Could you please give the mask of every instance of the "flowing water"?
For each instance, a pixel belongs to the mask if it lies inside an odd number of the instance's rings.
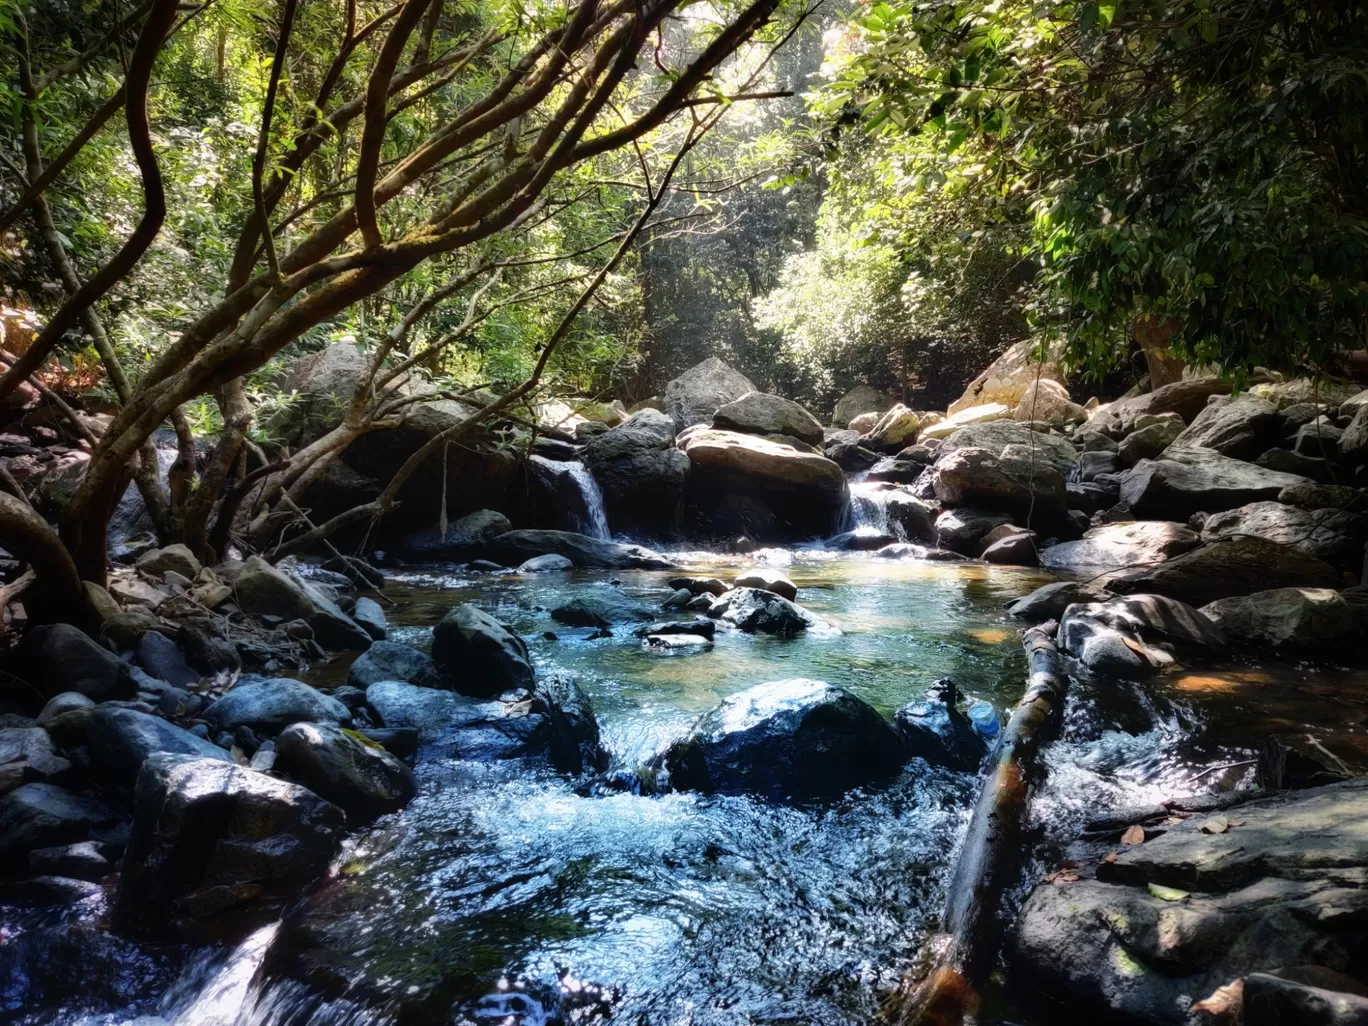
[[[100,897],[61,915],[0,907],[0,1020],[66,1026],[360,1026],[462,1023],[610,1023],[636,1026],[865,1023],[933,927],[979,780],[912,761],[896,781],[823,803],[784,805],[739,796],[639,795],[593,787],[523,763],[483,765],[433,759],[418,764],[422,792],[409,808],[349,842],[333,879],[318,887],[299,911],[231,950],[144,947],[104,933]],[[946,675],[970,695],[1009,708],[1022,693],[1025,666],[1017,631],[1000,606],[1044,581],[1038,572],[981,565],[904,562],[813,552],[766,552],[746,559],[779,565],[798,584],[802,604],[839,627],[840,635],[782,640],[722,631],[712,652],[658,655],[622,629],[600,640],[552,622],[548,610],[565,597],[614,586],[648,601],[665,598],[669,573],[638,571],[482,576],[437,566],[393,575],[392,639],[425,646],[433,624],[455,603],[476,600],[527,638],[539,671],[571,670],[592,697],[616,765],[635,767],[725,696],[757,682],[805,675],[845,686],[887,714]],[[1331,669],[1236,665],[1131,685],[1076,680],[1061,739],[1048,752],[1049,775],[1032,808],[1038,827],[1027,871],[1049,864],[1070,832],[1104,810],[1238,784],[1250,771],[1239,763],[1267,730],[1297,727],[1356,765],[1368,764],[1368,685]],[[741,563],[705,554],[680,554],[690,571],[731,577]],[[1020,1023],[1051,1023],[997,992],[989,1016]],[[318,668],[316,682],[340,679],[344,664]]]

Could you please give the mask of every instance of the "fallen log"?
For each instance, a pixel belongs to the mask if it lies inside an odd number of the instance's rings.
[[[1003,894],[1019,872],[1024,822],[1036,773],[1037,754],[1058,725],[1068,684],[1054,640],[1055,622],[1027,629],[1022,636],[1029,663],[1027,688],[1003,732],[971,818],[966,837],[949,884],[940,933],[928,943],[933,969],[923,977],[905,977],[893,998],[886,1018],[900,1026],[957,1026],[977,1010],[980,988],[991,970],[998,949],[997,920]]]

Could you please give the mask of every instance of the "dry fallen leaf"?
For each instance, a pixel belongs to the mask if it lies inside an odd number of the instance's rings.
[[[1203,1011],[1215,1016],[1232,1018],[1238,1021],[1242,1015],[1243,978],[1238,978],[1230,983],[1219,987],[1207,998],[1194,1004],[1192,1008],[1196,1011]]]
[[[1112,850],[1103,858],[1103,862],[1108,864],[1115,863],[1118,856],[1118,851]]]
[[[1224,833],[1229,828],[1230,824],[1227,818],[1223,816],[1218,815],[1208,818],[1199,828],[1201,832],[1211,834],[1217,834]]]
[[[1138,824],[1134,824],[1127,828],[1123,833],[1120,840],[1122,844],[1129,845],[1136,845],[1143,844],[1145,839],[1144,828]]]

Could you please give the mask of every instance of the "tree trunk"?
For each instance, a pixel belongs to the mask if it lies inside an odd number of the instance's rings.
[[[25,594],[31,621],[84,623],[86,607],[83,587],[75,566],[56,534],[27,502],[0,490],[0,534],[8,551],[22,561],[29,564],[35,575],[35,581]]]
[[[1068,684],[1053,637],[1056,625],[1052,622],[1023,632],[1030,672],[1026,693],[1015,709],[992,758],[992,765],[974,810],[956,868],[950,880],[940,934],[929,943],[936,956],[936,966],[924,980],[905,979],[895,997],[890,1019],[902,1026],[957,1026],[977,1009],[979,990],[992,968],[998,946],[997,919],[1003,894],[1019,873],[1024,826],[1040,749],[1058,725]]]
[[[1170,354],[1167,346],[1180,329],[1180,323],[1174,318],[1154,318],[1138,317],[1132,322],[1131,331],[1146,360],[1152,390],[1181,380],[1186,365],[1184,361]]]

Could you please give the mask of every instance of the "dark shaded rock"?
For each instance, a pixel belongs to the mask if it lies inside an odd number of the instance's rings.
[[[1103,602],[1111,597],[1105,588],[1084,582],[1062,581],[1045,585],[1029,594],[1011,603],[1006,607],[1009,615],[1034,624],[1060,618],[1068,606],[1077,603]]]
[[[1098,474],[1107,473],[1118,473],[1124,470],[1124,466],[1116,453],[1105,451],[1086,451],[1081,453],[1077,464],[1079,480],[1083,482],[1089,482],[1094,480]]]
[[[73,764],[58,754],[48,730],[41,726],[27,727],[0,727],[0,766],[22,763],[26,764],[27,772],[23,775],[25,783],[30,780],[53,783],[60,783],[71,771]],[[72,697],[83,697],[72,693]],[[89,713],[82,711],[87,718]]]
[[[689,621],[673,621],[653,623],[637,629],[632,633],[639,637],[673,635],[699,636],[710,640],[714,638],[716,631],[716,623],[709,618]]]
[[[1277,408],[1265,399],[1248,393],[1236,397],[1214,396],[1173,441],[1179,445],[1204,447],[1236,459],[1251,461],[1276,441],[1282,425]]]
[[[505,533],[486,545],[482,552],[483,557],[505,566],[517,566],[529,559],[547,553],[557,553],[570,559],[579,568],[615,568],[672,569],[676,566],[670,559],[642,546],[596,539],[572,532],[537,530],[518,530]]]
[[[544,725],[541,731],[544,741],[547,755],[554,768],[561,772],[574,774],[605,769],[608,763],[608,754],[602,745],[598,723],[590,700],[573,678],[563,674],[557,674],[538,682],[532,697],[533,711],[544,719]]]
[[[566,571],[573,568],[573,562],[566,557],[550,553],[527,560],[516,568],[518,573],[542,573]]]
[[[35,875],[60,877],[93,882],[97,882],[113,871],[114,866],[101,852],[95,842],[85,841],[67,845],[36,849],[29,854],[30,868]]]
[[[377,641],[351,665],[347,682],[353,687],[363,690],[376,682],[386,680],[406,682],[426,687],[443,687],[442,675],[433,659],[410,646],[388,641]]]
[[[1293,451],[1305,456],[1318,458],[1337,457],[1339,453],[1339,445],[1344,431],[1325,416],[1321,416],[1299,428],[1293,437],[1291,447]]]
[[[331,724],[297,723],[285,729],[276,739],[276,770],[303,784],[318,796],[344,810],[350,826],[360,825],[405,807],[416,796],[417,786],[411,770],[382,746],[355,733]]]
[[[916,462],[894,458],[885,458],[878,461],[867,473],[866,480],[896,483],[914,483],[926,466],[927,462]]]
[[[898,542],[900,537],[893,534],[865,530],[841,532],[825,540],[824,547],[831,550],[852,551],[873,551]]]
[[[217,934],[239,935],[276,917],[282,905],[294,898],[302,887],[324,873],[338,849],[343,812],[302,787],[227,762],[164,754],[148,759],[137,779],[133,828],[114,905],[114,922],[119,929],[144,938],[161,939],[204,932],[209,923]]]
[[[981,449],[1000,459],[1016,448],[1021,449],[1017,456],[1051,464],[1061,475],[1068,476],[1078,458],[1078,451],[1072,443],[1062,435],[1041,429],[1043,425],[1007,420],[996,420],[967,425],[956,430],[941,443],[935,454],[939,458],[960,449],[971,448]]]
[[[743,631],[789,637],[811,629],[836,630],[800,606],[771,592],[749,587],[737,587],[716,601],[709,611],[709,616],[724,619]]]
[[[772,592],[791,601],[796,600],[798,590],[795,584],[786,576],[780,572],[762,567],[746,569],[734,579],[733,586],[737,588],[749,588]]]
[[[343,555],[328,559],[321,564],[323,570],[340,574],[356,587],[367,588],[384,588],[385,578],[382,571],[356,556]]]
[[[1155,459],[1180,437],[1184,429],[1183,421],[1175,416],[1157,421],[1136,430],[1121,440],[1118,449],[1118,459],[1127,466],[1131,466],[1144,459]]]
[[[389,752],[408,763],[412,762],[417,753],[419,742],[419,730],[413,727],[377,727],[358,731],[361,735],[385,748]]]
[[[154,715],[131,709],[102,706],[91,714],[87,728],[87,740],[92,768],[98,772],[101,780],[110,786],[121,789],[132,789],[141,766],[154,753],[169,753],[231,761],[230,754],[211,742]]]
[[[1100,409],[1089,422],[1089,428],[1118,440],[1135,430],[1137,420],[1143,416],[1174,413],[1189,423],[1201,413],[1212,395],[1228,395],[1232,387],[1215,376],[1178,381],[1132,398],[1116,401]]]
[[[1327,485],[1306,481],[1283,488],[1276,497],[1279,502],[1309,510],[1326,509],[1368,513],[1368,493],[1361,489],[1340,485]]]
[[[155,579],[161,577],[170,570],[192,580],[200,573],[201,565],[187,545],[177,543],[158,549],[153,549],[138,557],[135,565],[138,570]]]
[[[676,577],[668,580],[667,585],[673,589],[685,588],[695,595],[706,593],[716,596],[725,594],[729,586],[717,578],[689,577]]]
[[[936,520],[941,511],[937,503],[919,498],[899,490],[888,495],[884,505],[888,523],[895,533],[900,532],[906,540],[922,543],[934,543],[936,538]]]
[[[1121,500],[1135,511],[1136,515],[1148,518],[1168,518],[1184,520],[1197,511],[1216,512],[1260,501],[1277,499],[1280,492],[1290,485],[1306,483],[1306,479],[1273,471],[1221,455],[1213,450],[1172,445],[1156,460],[1142,460],[1121,477]]]
[[[609,627],[618,623],[651,620],[657,615],[653,608],[630,597],[617,590],[604,588],[578,596],[550,611],[553,619],[568,626],[587,627]]]
[[[179,640],[189,665],[202,674],[211,675],[221,670],[235,671],[242,669],[242,657],[231,642],[214,634],[204,627],[183,622],[179,634]]]
[[[484,509],[469,513],[449,524],[444,535],[437,525],[408,534],[400,542],[398,547],[401,557],[412,561],[433,562],[461,560],[513,528],[505,514],[492,510]]]
[[[49,783],[31,782],[0,798],[0,870],[8,872],[28,872],[31,851],[88,840],[92,830],[112,825],[124,817],[117,808],[99,799],[74,794]]]
[[[269,678],[239,684],[204,710],[203,717],[216,730],[232,731],[245,726],[260,734],[273,735],[292,723],[309,722],[344,724],[350,722],[350,711],[339,701],[302,682],[287,678]]]
[[[420,741],[425,742],[433,740],[462,721],[472,703],[456,693],[391,681],[382,681],[371,685],[366,691],[367,703],[376,712],[382,726],[388,728],[405,728],[415,730]]]
[[[1039,564],[1035,532],[1013,527],[1005,536],[993,538],[1005,528],[996,529],[984,538],[988,543],[979,557],[986,562],[995,564],[1019,566],[1034,566]]]
[[[1129,594],[1145,592],[1167,595],[1195,605],[1203,605],[1218,599],[1281,587],[1335,588],[1341,583],[1339,573],[1328,564],[1291,548],[1258,538],[1236,537],[1214,543],[1173,558],[1153,568],[1124,573],[1108,584],[1113,591]]]
[[[872,707],[842,689],[817,681],[800,678],[757,685],[729,697],[715,710],[705,715],[685,738],[671,746],[663,758],[673,787],[708,792],[749,792],[776,800],[835,796],[857,786],[887,778],[898,771],[905,754],[897,734]]]
[[[1251,536],[1292,548],[1301,553],[1324,561],[1342,570],[1357,572],[1362,568],[1365,544],[1368,540],[1368,516],[1329,508],[1307,510],[1277,502],[1260,502],[1211,515],[1202,527],[1202,541],[1209,543],[1244,536]]]
[[[483,697],[497,695],[508,690],[530,690],[534,683],[534,674],[525,642],[484,611],[469,603],[453,608],[433,630],[432,657],[447,683],[460,693]]]
[[[1281,970],[1278,974],[1252,973],[1245,977],[1242,998],[1243,1026],[1368,1026],[1368,990],[1361,982],[1318,966]],[[1308,979],[1290,979],[1285,977],[1305,975]]]
[[[302,619],[310,626],[318,643],[331,650],[363,650],[371,644],[371,636],[345,614],[319,587],[285,573],[257,556],[251,556],[244,564],[234,584],[236,599],[243,612],[256,616],[272,615],[287,620]]]
[[[386,639],[388,626],[385,614],[379,604],[372,599],[366,597],[362,597],[357,599],[350,615],[376,642]]]
[[[953,682],[947,678],[935,682],[922,699],[904,705],[895,712],[894,724],[907,747],[909,755],[922,758],[933,765],[964,771],[976,771],[988,747],[968,719],[958,709],[958,691]]]
[[[1272,448],[1260,455],[1254,463],[1259,466],[1270,470],[1304,477],[1319,483],[1331,483],[1334,476],[1334,464],[1326,459],[1307,456],[1282,448]]]
[[[133,697],[136,689],[128,665],[77,628],[67,624],[51,624],[32,628],[24,642],[33,671],[33,682],[46,697],[71,690],[83,694],[97,702]]]
[[[1233,638],[1243,641],[1317,653],[1362,645],[1362,625],[1358,623],[1353,608],[1340,593],[1328,588],[1309,588],[1287,587],[1228,597],[1204,605],[1201,611]]]
[[[189,667],[185,656],[173,641],[157,631],[148,631],[140,637],[138,647],[138,659],[144,669],[151,676],[178,687],[196,684],[201,676]]]
[[[846,473],[855,473],[869,469],[879,462],[881,456],[856,442],[838,442],[827,447],[824,451],[827,458],[834,462]]]
[[[966,555],[976,555],[981,549],[982,539],[995,528],[1012,522],[1008,515],[973,509],[959,508],[942,512],[935,521],[936,542],[938,546]]]

